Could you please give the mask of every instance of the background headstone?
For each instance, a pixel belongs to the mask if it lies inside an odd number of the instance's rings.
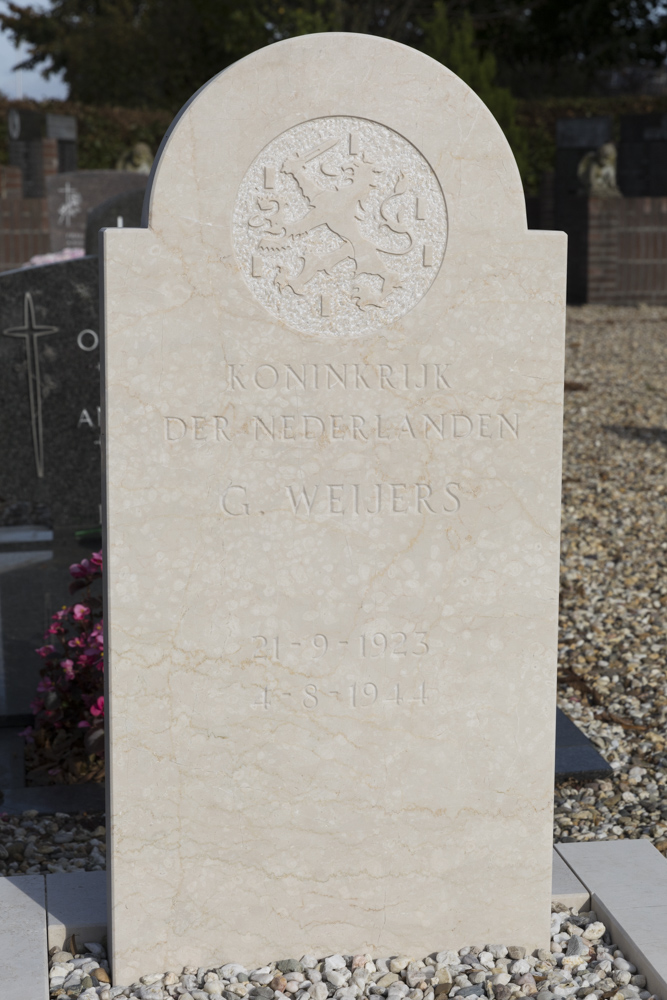
[[[556,124],[556,154],[554,184],[554,225],[568,234],[567,298],[571,303],[584,303],[587,298],[588,243],[588,196],[583,189],[576,170],[585,154],[595,151],[612,139],[613,120],[609,115],[582,119],[559,119]]]
[[[76,117],[41,113],[36,111],[13,108],[8,112],[9,164],[21,168],[23,197],[28,199],[45,197],[47,177],[53,174],[77,170],[77,122]]]
[[[114,195],[145,190],[147,177],[141,174],[114,170],[83,170],[64,174],[58,174],[48,178],[46,184],[51,242],[51,250],[56,251],[66,248],[85,248],[87,214],[90,210]]]
[[[108,229],[104,232],[106,489],[110,743],[111,947],[116,981],[129,982],[154,969],[327,953],[421,954],[476,942],[507,940],[533,948],[548,943],[551,880],[566,238],[560,233],[528,232],[520,176],[501,129],[473,92],[446,68],[411,48],[368,35],[324,33],[277,43],[244,59],[204,87],[176,120],[153,175],[148,229]]]
[[[667,197],[667,114],[646,114],[621,116],[621,136],[619,148],[618,179],[622,193],[627,197]]]
[[[0,717],[26,713],[34,696],[41,661],[34,653],[51,614],[67,600],[68,565],[85,555],[75,536],[75,530],[98,526],[101,495],[99,429],[100,387],[97,258],[83,258],[73,261],[0,274],[0,452],[4,456],[0,471]]]
[[[118,227],[135,228],[141,226],[141,221],[145,190],[139,189],[113,196],[89,211],[87,216],[85,246],[87,254],[97,254],[99,245],[99,230],[108,227]]]

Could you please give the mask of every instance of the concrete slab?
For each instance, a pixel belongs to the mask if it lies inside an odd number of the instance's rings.
[[[48,970],[44,875],[24,875],[20,876],[0,878],[0,997],[24,1000],[48,1000]]]
[[[100,942],[106,937],[107,927],[106,884],[107,874],[104,870],[99,872],[55,873],[46,876],[47,931],[49,949],[54,946],[61,948],[69,937],[74,933],[78,948],[87,942]]]
[[[72,814],[82,812],[105,812],[105,794],[103,785],[88,783],[90,784],[52,786],[25,788],[5,788],[1,794],[0,803],[0,812],[17,815],[26,810],[34,809],[41,813],[63,812]]]
[[[580,881],[555,849],[553,853],[552,878],[552,901],[560,903],[577,911],[590,909],[590,892]]]
[[[646,976],[649,990],[662,997],[667,997],[667,861],[648,839],[558,844],[556,850],[577,877],[591,893],[591,906],[606,925],[614,941],[623,951],[626,958],[637,966],[640,973]]]

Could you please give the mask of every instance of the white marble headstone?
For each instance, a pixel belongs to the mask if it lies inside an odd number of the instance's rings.
[[[548,942],[554,737],[565,261],[564,234],[527,231],[522,187],[513,156],[496,121],[472,91],[442,65],[407,47],[368,35],[320,34],[274,44],[237,63],[204,87],[172,126],[150,185],[148,229],[105,231],[106,418],[112,950],[116,982],[171,968],[232,960],[253,964],[310,953],[412,954],[498,940],[535,947]]]

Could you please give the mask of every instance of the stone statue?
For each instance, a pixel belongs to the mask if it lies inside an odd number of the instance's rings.
[[[577,169],[577,173],[581,192],[586,194],[590,197],[599,198],[621,197],[621,193],[617,185],[616,176],[617,152],[615,143],[609,142],[599,147],[596,151],[589,152],[581,160]]]
[[[118,159],[116,165],[116,170],[149,175],[154,158],[151,150],[147,143],[143,142],[137,142],[131,148],[124,151]]]

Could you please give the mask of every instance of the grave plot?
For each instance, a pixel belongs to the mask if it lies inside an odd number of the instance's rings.
[[[664,578],[666,522],[663,459],[665,342],[666,311],[595,307],[569,310],[564,429],[560,649],[560,706],[594,741],[615,771],[611,781],[563,784],[556,788],[555,842],[606,840],[633,836],[648,837],[663,854],[667,849],[667,756],[665,752],[664,637],[666,632]],[[74,870],[77,852],[54,844],[47,828],[35,839],[56,850],[38,863],[37,871]],[[31,867],[23,858],[0,859],[0,874],[25,874]],[[17,823],[0,827],[0,841],[5,848],[17,839]]]

